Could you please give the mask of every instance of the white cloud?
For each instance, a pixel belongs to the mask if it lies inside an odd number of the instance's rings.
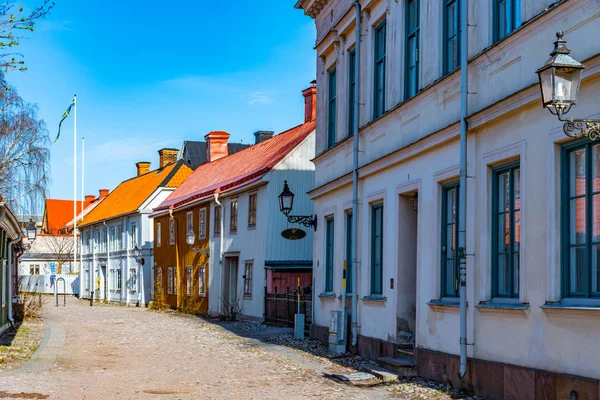
[[[273,92],[256,91],[249,94],[250,99],[247,103],[251,105],[254,104],[265,104],[273,102]]]

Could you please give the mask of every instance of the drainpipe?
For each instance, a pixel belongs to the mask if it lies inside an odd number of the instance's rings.
[[[13,296],[12,292],[13,288],[12,279],[12,274],[14,258],[14,251],[13,246],[21,241],[23,239],[20,237],[8,243],[8,254],[9,252],[8,261],[8,265],[9,275],[11,278],[8,287],[8,319],[12,327],[14,328],[13,312],[12,307],[12,296]],[[0,218],[2,220],[5,212],[3,209],[3,214]],[[18,283],[18,277],[17,280]]]
[[[356,347],[357,343],[358,312],[357,307],[357,300],[358,296],[357,289],[357,256],[358,242],[357,244],[358,228],[357,224],[358,218],[358,165],[359,143],[359,101],[360,59],[360,41],[361,37],[360,33],[361,27],[361,6],[359,2],[355,0],[355,12],[356,16],[355,33],[355,57],[356,61],[355,74],[355,83],[354,104],[355,110],[353,124],[353,167],[352,180],[353,184],[352,191],[352,230],[351,234],[352,238],[352,262],[351,266],[352,282],[352,347]]]
[[[460,363],[459,378],[463,378],[467,372],[467,312],[466,289],[467,274],[466,253],[466,206],[467,184],[467,150],[468,80],[468,0],[462,0],[460,3],[461,28],[460,43],[461,81],[461,107],[460,130],[460,177],[459,200],[459,231],[458,235],[459,271],[460,327]]]
[[[108,277],[110,269],[110,239],[108,225],[107,227],[106,221],[103,221],[103,225],[106,227],[107,231],[106,245],[107,253],[107,260],[106,275],[105,279],[109,279]],[[104,285],[105,287],[108,286],[108,282],[105,282]]]
[[[216,203],[220,208],[221,212],[220,213],[220,240],[219,263],[219,291],[223,290],[221,286],[222,285],[223,263],[224,241],[224,210],[219,199],[220,189],[218,188],[214,194],[214,198]]]

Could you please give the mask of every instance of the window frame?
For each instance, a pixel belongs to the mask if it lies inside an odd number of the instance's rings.
[[[190,232],[191,229],[192,233],[194,228],[193,225],[193,221],[194,217],[193,215],[193,211],[190,211],[186,212],[186,235],[187,237],[187,233]]]
[[[169,220],[169,241],[170,245],[174,245],[175,243],[175,222],[174,218],[170,217]]]
[[[137,268],[133,267],[131,267],[130,269],[129,267],[129,271],[128,290],[132,292],[137,291]]]
[[[328,71],[328,99],[327,134],[327,147],[329,148],[333,147],[336,143],[337,119],[337,71],[335,66]]]
[[[198,290],[198,294],[201,298],[206,296],[206,266],[201,264],[198,268],[198,281],[199,285]]]
[[[352,262],[353,264],[352,255],[352,250],[353,246],[352,237],[352,223],[353,215],[352,211],[348,211],[345,213],[346,225],[346,238],[345,236],[346,246],[345,252],[346,258],[346,294],[352,294],[352,278],[353,280],[352,271]]]
[[[521,206],[516,210],[514,199],[515,191],[515,171],[519,169],[519,183],[522,183],[520,160],[511,162],[492,168],[492,218],[491,222],[492,230],[492,238],[491,242],[492,250],[492,298],[517,299],[520,297],[520,286],[521,264],[520,260],[521,246],[519,246],[519,250],[515,251],[515,241],[516,223],[515,214],[517,211],[521,215]],[[499,235],[499,228],[498,219],[500,214],[509,214],[509,225],[508,268],[508,274],[509,290],[508,294],[501,294],[499,290],[499,262],[500,252],[498,251]],[[499,175],[509,172],[509,208],[508,212],[500,212],[499,195]],[[519,290],[514,290],[515,255],[519,256],[518,274],[517,283]],[[522,204],[522,186],[518,188],[520,195],[520,204]]]
[[[257,219],[256,220],[257,214],[257,193],[255,192],[249,194],[248,199],[249,204],[248,205],[248,228],[254,228],[256,227]]]
[[[174,284],[175,280],[174,275],[174,267],[168,267],[167,270],[167,294],[173,294],[174,292],[173,287],[174,289]]]
[[[246,260],[244,264],[244,292],[243,296],[246,297],[252,297],[252,289],[253,267],[253,260]]]
[[[335,254],[335,220],[333,215],[330,216],[326,217],[325,222],[325,267],[324,272],[325,276],[324,283],[324,293],[334,293],[334,276]]]
[[[161,222],[157,222],[156,227],[156,237],[157,247],[160,248],[161,246],[162,241],[161,234]]]
[[[459,216],[460,186],[459,181],[453,181],[442,185],[441,214],[439,219],[441,224],[440,268],[441,297],[455,299],[459,297],[459,292],[458,283],[460,271],[460,260],[458,254],[458,238]],[[456,245],[454,257],[452,258],[454,263],[455,285],[454,295],[448,294],[446,290],[447,282],[447,262],[448,260],[446,246],[448,240],[447,229],[449,225],[447,212],[448,202],[448,191],[455,189],[455,212],[456,218],[453,223],[454,227],[454,234],[456,237]]]
[[[405,25],[406,29],[405,44],[405,64],[404,89],[405,101],[415,96],[419,93],[419,70],[420,62],[419,64],[420,40],[420,0],[405,0]],[[415,84],[414,93],[410,93],[410,88],[409,84],[410,80],[410,70],[411,70],[409,58],[410,51],[409,50],[409,43],[412,38],[414,38],[414,43],[415,63],[414,67],[415,73]],[[409,22],[412,16],[409,12],[410,8],[410,3],[415,3],[416,23],[415,28],[411,31]]]
[[[371,204],[370,209],[370,275],[370,294],[373,296],[383,296],[384,283],[383,275],[384,269],[383,265],[384,257],[384,227],[385,223],[384,212],[384,205],[383,200],[375,203]],[[376,252],[374,251],[376,244],[376,229],[377,227],[375,223],[378,212],[381,212],[381,223],[379,235],[380,239],[379,247],[381,257],[379,261],[379,278],[377,281],[376,272],[377,267],[376,264]]]
[[[222,207],[218,205],[215,205],[214,209],[214,213],[213,234],[216,235],[220,235],[221,231],[221,219]]]
[[[123,250],[123,228],[121,224],[120,223],[117,227],[117,244],[118,250]]]
[[[199,227],[198,236],[199,240],[203,240],[206,239],[207,235],[207,228],[206,230],[207,222],[207,207],[203,207],[199,209]]]
[[[138,244],[137,224],[136,222],[132,222],[130,225],[131,233],[131,248],[134,249]]]
[[[495,44],[506,38],[521,26],[521,0],[493,0],[493,43]],[[504,32],[501,32],[501,18],[504,17],[504,23],[509,22],[510,26],[507,26]],[[504,12],[501,16],[501,2],[503,2],[507,5],[504,8]],[[506,11],[510,7],[510,16],[507,16]]]
[[[230,202],[230,233],[237,233],[238,227],[238,220],[239,200],[237,199],[232,199]]]
[[[592,254],[594,246],[600,246],[600,241],[593,242],[593,229],[594,207],[593,200],[595,196],[600,196],[600,191],[593,191],[593,179],[589,179],[593,176],[593,166],[592,149],[600,144],[586,139],[582,139],[562,145],[561,152],[561,211],[561,266],[561,298],[568,301],[587,304],[592,303],[596,306],[600,306],[600,279],[597,283],[597,289],[595,293],[592,289]],[[585,211],[585,226],[586,230],[584,243],[586,266],[583,274],[585,289],[581,294],[572,294],[570,290],[570,271],[571,263],[569,254],[572,247],[581,247],[581,245],[572,245],[570,240],[571,230],[571,201],[582,197],[586,200]],[[585,170],[586,183],[585,195],[571,195],[569,190],[571,182],[569,154],[580,149],[586,149]],[[597,165],[600,169],[600,159]]]
[[[193,267],[188,265],[187,267],[186,265],[186,292],[187,296],[192,296],[194,292],[193,289],[193,280],[194,282],[193,275]]]
[[[356,68],[357,64],[356,53],[356,47],[354,47],[348,51],[348,72],[349,76],[348,89],[349,93],[348,122],[348,132],[347,137],[354,135],[354,121],[356,113],[356,108],[357,108],[355,103],[356,95],[355,91],[356,87]]]
[[[460,68],[461,64],[461,27],[460,20],[461,16],[460,9],[461,5],[459,0],[444,0],[443,4],[443,76],[447,75]],[[449,15],[448,10],[450,5],[455,4],[456,14],[456,19],[455,23],[456,33],[452,36],[456,38],[457,54],[457,61],[456,66],[449,66],[449,59],[448,42],[453,39],[448,34],[449,23],[448,25],[448,17]]]
[[[376,119],[385,114],[385,98],[386,72],[387,40],[387,20],[385,19],[375,26],[374,31],[374,78],[373,82],[374,90],[373,119]],[[378,75],[378,67],[381,65],[382,70],[383,82],[379,82]],[[378,87],[382,85],[381,94],[381,109],[379,109],[378,92],[379,92]],[[379,43],[378,39],[380,31],[383,31],[383,44]],[[378,57],[379,49],[381,45],[383,49],[382,55]]]
[[[159,294],[162,293],[163,287],[163,282],[162,267],[158,266],[156,268],[156,280],[155,284],[158,283],[158,285],[156,285],[156,289]]]

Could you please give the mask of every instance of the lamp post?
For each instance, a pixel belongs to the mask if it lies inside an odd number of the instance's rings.
[[[279,198],[280,210],[287,218],[289,223],[296,223],[304,225],[306,227],[312,227],[316,232],[317,226],[317,219],[316,215],[303,216],[299,216],[289,215],[293,208],[293,203],[295,195],[290,190],[288,186],[287,179],[284,183],[284,188],[282,192],[278,197]]]
[[[573,138],[588,137],[591,141],[600,138],[600,119],[577,119],[564,117],[577,102],[581,79],[581,73],[585,66],[569,55],[570,51],[566,46],[566,42],[563,38],[563,31],[556,32],[557,39],[554,43],[554,49],[550,54],[550,58],[536,71],[539,77],[543,107],[548,109],[552,114],[557,116],[560,122],[565,122],[562,129],[566,135]]]
[[[33,221],[31,217],[29,223],[26,227],[26,231],[27,235],[29,241],[33,242],[36,238],[37,233],[37,229],[34,222]]]

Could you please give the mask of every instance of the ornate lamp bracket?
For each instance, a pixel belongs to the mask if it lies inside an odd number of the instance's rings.
[[[312,216],[294,216],[288,215],[288,222],[291,223],[296,223],[304,225],[306,227],[313,227],[314,231],[316,231],[317,227],[317,219],[316,215]]]

